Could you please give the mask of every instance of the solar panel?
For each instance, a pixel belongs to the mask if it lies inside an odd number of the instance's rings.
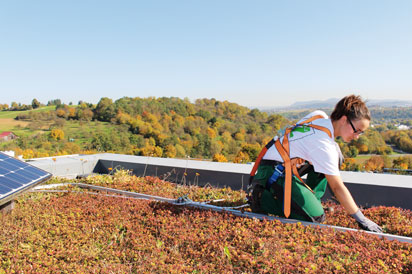
[[[53,175],[27,163],[14,158],[0,152],[0,206],[8,202],[13,199],[19,194],[49,179]]]

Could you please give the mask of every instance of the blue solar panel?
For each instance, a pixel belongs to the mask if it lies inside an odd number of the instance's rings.
[[[45,171],[35,167],[29,164],[14,158],[0,152],[0,205],[4,204],[11,200],[17,195],[22,192],[31,188],[38,184],[47,180],[53,175]]]

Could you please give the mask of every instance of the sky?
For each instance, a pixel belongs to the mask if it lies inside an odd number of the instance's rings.
[[[35,98],[42,103],[59,98],[65,103],[84,101],[96,104],[103,96],[116,100],[123,97],[170,97],[189,98],[192,102],[199,98],[214,98],[221,101],[225,100],[249,107],[265,107],[286,106],[298,101],[323,100],[342,97],[352,93],[361,95],[365,99],[389,99],[412,100],[412,1],[352,0],[300,0],[209,0],[205,1],[187,0],[130,0],[68,0],[52,1],[36,0],[0,0],[0,104],[15,102],[29,104]]]

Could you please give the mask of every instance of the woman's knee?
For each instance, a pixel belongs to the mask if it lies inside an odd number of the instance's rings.
[[[312,221],[317,223],[321,223],[325,221],[326,219],[326,215],[324,212],[322,215],[318,216],[312,217]]]

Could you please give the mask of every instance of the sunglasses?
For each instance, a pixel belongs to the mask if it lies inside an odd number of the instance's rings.
[[[356,129],[350,119],[348,119],[349,123],[351,126],[353,130],[354,134],[361,135],[365,132],[364,131],[357,129]]]

